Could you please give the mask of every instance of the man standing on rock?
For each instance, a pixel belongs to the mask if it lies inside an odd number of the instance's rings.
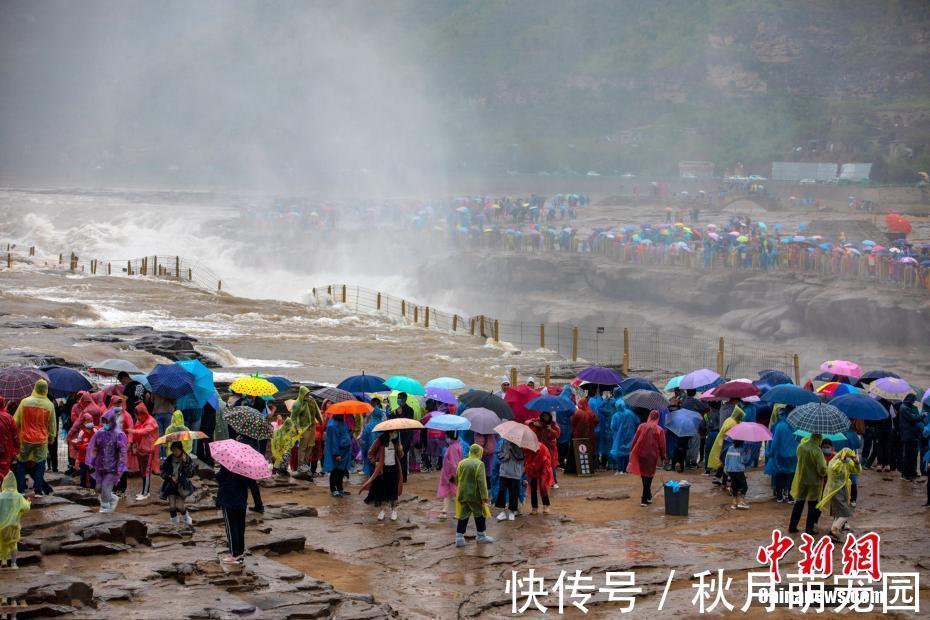
[[[32,476],[35,495],[43,495],[45,486],[44,474],[49,451],[49,444],[55,441],[57,434],[57,423],[54,405],[48,398],[48,382],[40,379],[35,385],[32,395],[20,402],[13,417],[20,437],[21,446],[14,469],[19,493],[25,492],[26,462],[33,461],[35,465]]]
[[[121,370],[116,377],[123,387],[123,393],[126,400],[125,409],[131,415],[135,415],[137,405],[144,401],[145,388],[140,382],[133,380],[127,372]]]

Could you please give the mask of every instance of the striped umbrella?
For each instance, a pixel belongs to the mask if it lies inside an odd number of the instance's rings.
[[[633,392],[623,397],[627,405],[631,407],[638,407],[648,409],[660,409],[668,407],[668,402],[661,393],[643,389],[633,391]]]
[[[48,381],[48,377],[46,373],[34,367],[16,366],[0,369],[0,395],[7,401],[17,401],[30,396],[37,381],[41,379]]]
[[[820,403],[809,403],[797,407],[788,415],[788,422],[793,428],[821,435],[841,433],[850,427],[850,419],[836,407],[828,404]]]

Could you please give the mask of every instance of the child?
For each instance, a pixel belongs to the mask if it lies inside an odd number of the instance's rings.
[[[457,493],[455,477],[458,464],[463,458],[462,444],[456,432],[446,431],[445,436],[447,444],[443,458],[437,489],[437,497],[443,498],[443,508],[440,514],[440,519],[446,519],[454,509],[452,504]]]
[[[81,418],[79,424],[74,425],[73,430],[74,434],[71,442],[74,448],[74,457],[75,465],[78,469],[80,480],[80,486],[86,491],[95,489],[95,480],[91,473],[91,469],[86,462],[86,456],[87,446],[97,430],[93,422],[92,414],[88,413],[84,413]]]
[[[18,492],[16,478],[13,472],[8,472],[4,478],[0,490],[0,561],[8,568],[17,570],[16,556],[18,544],[20,537],[20,519],[22,514],[30,509],[30,502],[25,499],[23,495]]]
[[[538,514],[537,492],[541,495],[543,507],[542,512],[547,515],[550,511],[550,500],[548,490],[554,485],[554,479],[552,475],[551,456],[550,452],[544,443],[540,443],[537,451],[524,450],[525,458],[525,471],[530,491],[532,509],[530,515]]]
[[[830,532],[831,539],[837,543],[842,542],[842,532],[852,514],[850,503],[851,477],[852,475],[861,473],[861,466],[855,452],[849,448],[843,448],[839,453],[832,457],[827,467],[827,480],[821,500],[817,505],[817,509],[827,511],[834,519]]]
[[[136,420],[135,426],[130,430],[130,450],[136,457],[142,482],[141,492],[135,497],[136,501],[143,501],[149,498],[152,472],[157,469],[157,462],[155,455],[154,441],[158,439],[158,428],[156,420],[150,415],[145,404],[141,402],[135,406]]]
[[[457,491],[456,502],[456,516],[458,520],[455,545],[460,548],[465,545],[465,534],[469,517],[474,517],[477,533],[477,544],[493,543],[494,539],[486,534],[486,518],[490,517],[489,500],[485,467],[482,460],[483,450],[477,443],[470,446],[468,457],[462,460],[459,464],[456,471]]]
[[[745,501],[745,495],[748,490],[748,486],[745,474],[745,467],[742,456],[742,450],[743,442],[739,440],[734,440],[731,448],[727,452],[724,464],[724,471],[730,479],[730,488],[733,499],[730,509],[749,509],[748,505]]]
[[[249,479],[220,466],[215,478],[218,486],[215,504],[223,513],[230,555],[222,557],[221,562],[228,564],[242,564],[245,551],[244,535],[249,484]]]
[[[831,439],[826,438],[822,440],[821,447],[826,462],[829,464],[835,453]]]
[[[164,480],[161,491],[161,499],[167,499],[169,505],[170,519],[172,523],[179,523],[179,513],[187,525],[192,525],[192,519],[185,505],[185,499],[193,493],[194,488],[190,480],[194,473],[192,461],[183,448],[181,442],[176,441],[171,444],[169,454],[161,465],[161,474]]]

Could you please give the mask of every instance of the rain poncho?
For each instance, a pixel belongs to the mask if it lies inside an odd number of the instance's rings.
[[[291,418],[296,425],[299,435],[305,433],[309,428],[314,427],[318,423],[322,422],[322,416],[316,401],[310,394],[309,388],[305,386],[301,386],[298,392],[298,396],[291,408]],[[315,433],[309,433],[303,441],[309,441],[307,448],[315,444]]]
[[[540,417],[528,421],[527,424],[534,432],[539,442],[547,446],[550,452],[557,454],[557,443],[561,432],[560,428],[555,422],[551,420],[551,414],[541,414]],[[549,422],[543,422],[542,415],[549,417]]]
[[[552,459],[551,453],[544,444],[540,444],[539,449],[535,452],[530,450],[524,449],[524,469],[527,479],[532,480],[536,480],[542,493],[547,493],[549,488],[553,486],[554,482]]]
[[[483,451],[479,445],[473,444],[469,450],[469,455],[458,464],[456,471],[457,488],[456,501],[456,518],[461,519],[471,517],[491,517],[490,509],[487,503],[488,497],[487,478],[484,464],[482,460]]]
[[[765,474],[771,476],[794,473],[797,465],[797,450],[798,444],[793,431],[787,421],[787,414],[781,412],[772,430],[772,439],[769,443],[766,450],[766,462],[764,470]]]
[[[48,446],[49,438],[57,435],[57,423],[54,405],[47,397],[48,389],[48,383],[43,380],[38,380],[35,385],[31,396],[21,401],[13,417],[19,434],[20,444],[20,452],[18,458],[19,462],[33,461],[38,462],[45,461],[48,456]]]
[[[111,412],[107,412],[102,419],[102,423],[111,425],[109,430],[101,428],[96,431],[86,449],[86,463],[90,466],[95,468],[95,479],[99,485],[109,484],[115,485],[127,468],[127,461],[128,441],[125,434],[115,426],[115,415]]]
[[[7,411],[3,403],[2,397],[0,397],[0,476],[5,476],[10,470],[12,459],[19,453],[20,447],[19,434],[13,418]]]
[[[567,444],[571,442],[572,434],[572,423],[573,411],[560,411],[556,413],[556,421],[560,429],[560,433],[557,444]],[[569,400],[573,401],[573,394],[570,386],[566,385],[561,392],[561,396]]]
[[[611,423],[612,419],[615,414],[615,399],[608,399],[601,404],[596,411],[598,416],[598,424],[596,430],[597,444],[596,448],[598,456],[609,456],[612,447],[613,437],[611,430]]]
[[[721,453],[725,442],[733,443],[726,435],[728,431],[743,420],[744,414],[743,410],[738,406],[736,406],[731,416],[725,419],[715,440],[708,458],[708,465],[710,469],[718,469],[722,467]]]
[[[72,406],[71,415],[71,421],[73,425],[78,422],[83,414],[87,413],[91,414],[94,425],[99,425],[100,419],[105,411],[94,399],[92,395],[85,391],[79,393],[78,402]]]
[[[458,438],[449,442],[443,457],[443,463],[439,478],[437,489],[437,497],[441,498],[448,497],[454,497],[457,493],[457,486],[455,480],[458,465],[464,457],[463,442]]]
[[[638,427],[635,433],[630,454],[630,461],[627,468],[628,473],[639,475],[643,477],[651,477],[655,475],[657,465],[665,456],[666,439],[664,430],[659,426],[659,411],[652,410],[646,422]]]
[[[572,417],[572,439],[594,439],[597,422],[597,416],[589,407],[587,398],[583,398],[579,400],[576,411]]]
[[[831,508],[831,501],[841,490],[846,489],[845,497],[848,502],[851,485],[851,476],[861,473],[861,465],[856,459],[855,452],[849,448],[844,448],[835,455],[827,466],[827,481],[823,491],[823,495],[816,508],[823,510],[826,506],[827,513],[832,515]]]
[[[184,424],[183,413],[179,410],[175,410],[172,416],[170,425],[165,430],[165,435],[176,432],[187,431],[191,430]],[[182,440],[182,448],[188,455],[191,451],[193,446],[193,440]]]
[[[271,448],[273,460],[273,464],[278,467],[285,456],[289,456],[290,450],[297,442],[300,436],[299,432],[291,418],[287,418],[283,423],[274,433],[271,442]]]
[[[324,445],[324,457],[323,470],[328,473],[338,468],[349,471],[352,461],[352,455],[351,436],[348,428],[342,416],[333,416],[327,424]],[[340,460],[335,460],[338,455]]]
[[[797,450],[797,466],[791,487],[791,495],[797,501],[818,501],[821,497],[821,484],[827,470],[825,458],[820,446],[821,435],[812,435],[811,437],[801,442]]]
[[[629,456],[632,447],[632,443],[636,430],[640,423],[639,417],[630,409],[625,404],[622,400],[617,400],[617,410],[611,421],[611,426],[613,434],[613,439],[610,456],[615,461],[619,458]]]
[[[381,408],[374,408],[370,414],[370,418],[368,422],[364,427],[360,437],[360,448],[363,458],[363,468],[364,472],[367,476],[371,476],[375,468],[375,464],[368,457],[368,452],[371,446],[380,433],[373,431],[374,427],[385,420],[386,413]]]
[[[17,489],[17,482],[15,476],[11,471],[4,476],[0,492],[0,560],[6,560],[16,551],[20,537],[20,519],[22,514],[30,509],[30,503]]]

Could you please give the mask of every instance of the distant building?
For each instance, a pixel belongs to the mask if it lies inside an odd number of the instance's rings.
[[[872,164],[870,163],[846,163],[841,166],[839,177],[840,180],[849,181],[869,181]]]
[[[791,181],[797,181],[808,180],[824,182],[833,182],[838,178],[838,163],[798,162],[772,162],[772,180]]]
[[[682,161],[678,163],[679,171],[680,178],[693,179],[711,179],[714,177],[715,163],[706,161]]]

